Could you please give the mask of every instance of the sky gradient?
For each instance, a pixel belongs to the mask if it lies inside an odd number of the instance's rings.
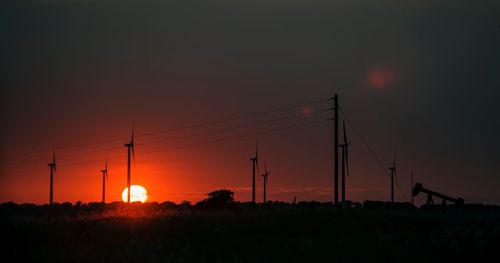
[[[210,191],[222,188],[234,189],[237,200],[248,201],[251,197],[251,160],[257,139],[262,142],[261,167],[266,163],[270,171],[268,200],[302,200],[332,201],[332,123],[325,121],[302,127],[258,135],[262,132],[328,118],[330,113],[320,111],[331,107],[331,102],[323,102],[253,117],[151,135],[146,134],[326,99],[339,92],[341,106],[381,161],[388,167],[396,150],[399,186],[408,196],[410,190],[409,169],[415,169],[415,180],[432,189],[463,198],[468,202],[500,203],[500,139],[500,111],[497,105],[500,98],[500,3],[496,1],[428,1],[411,3],[394,1],[140,1],[3,1],[0,5],[0,31],[4,37],[0,44],[0,201],[48,203],[49,167],[52,146],[56,146],[57,166],[54,198],[56,202],[99,201],[101,193],[100,171],[103,167],[106,153],[110,159],[108,201],[118,200],[126,182],[126,144],[134,121],[136,125],[136,163],[132,170],[132,182],[147,187],[151,201],[199,201]],[[389,175],[373,157],[352,128],[347,127],[352,142],[350,150],[351,174],[347,182],[347,197],[355,201],[389,199]],[[262,200],[262,177],[258,176],[258,201]],[[404,194],[396,190],[396,200],[406,201]],[[291,117],[282,121],[265,122],[284,117]]]

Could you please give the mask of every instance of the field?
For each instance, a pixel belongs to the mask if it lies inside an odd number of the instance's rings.
[[[56,207],[40,206],[20,206],[4,203],[0,207],[4,255],[12,256],[15,261],[22,262],[439,262],[444,262],[485,259],[488,255],[495,255],[500,247],[500,209],[375,209],[357,208],[342,210],[324,204],[308,205],[261,205],[253,207],[248,204],[238,204],[230,209],[208,210],[189,205],[181,206],[170,204],[136,204],[125,206],[121,204],[101,205],[60,205]]]

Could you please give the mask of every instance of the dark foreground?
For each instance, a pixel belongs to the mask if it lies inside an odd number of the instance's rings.
[[[500,248],[500,211],[496,209],[445,210],[401,209],[351,209],[344,211],[325,206],[242,207],[218,211],[180,207],[159,209],[139,205],[111,210],[103,208],[97,212],[81,208],[76,211],[71,209],[54,211],[47,207],[26,211],[0,206],[4,255],[18,262],[446,262],[471,260],[482,261],[490,256],[495,256],[491,262],[495,262]]]

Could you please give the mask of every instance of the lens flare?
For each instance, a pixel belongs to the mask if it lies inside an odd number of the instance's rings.
[[[387,87],[391,85],[393,81],[394,76],[392,70],[386,69],[375,69],[368,72],[368,77],[367,75],[368,83],[369,85],[375,88],[382,89]]]

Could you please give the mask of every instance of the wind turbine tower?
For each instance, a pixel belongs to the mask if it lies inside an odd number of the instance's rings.
[[[391,201],[393,204],[394,200],[394,177],[396,173],[396,154],[394,154],[393,165],[394,166],[390,167],[389,168],[391,175]]]
[[[102,203],[105,204],[106,188],[106,181],[108,177],[108,170],[107,159],[106,157],[105,169],[101,170],[102,176]]]
[[[256,169],[258,169],[258,147],[259,145],[257,141],[255,156],[250,159],[252,162],[252,199],[252,203],[256,204]]]
[[[56,166],[55,149],[53,152],[53,156],[52,161],[48,165],[50,168],[50,182],[49,199],[49,203],[52,207],[53,203],[53,178],[56,172]]]
[[[411,194],[413,191],[414,178],[413,169],[410,170],[411,178]],[[411,201],[413,205],[414,203],[414,197],[412,193],[411,195]]]
[[[264,180],[263,180],[264,185],[263,192],[263,203],[265,204],[267,201],[267,189],[268,177],[270,173],[267,169],[267,166],[265,166],[265,170],[264,174],[262,174]]]
[[[133,125],[132,133],[130,142],[124,145],[127,147],[128,154],[127,161],[127,203],[130,203],[131,189],[131,168],[130,170],[131,162],[131,153],[134,160],[135,162],[134,142],[134,135],[135,125]]]
[[[342,208],[346,208],[346,171],[348,176],[349,174],[349,169],[348,152],[348,148],[351,142],[349,141],[348,141],[346,132],[345,121],[343,121],[343,129],[344,143],[339,145],[339,146],[342,150],[342,167],[341,188],[341,202]]]
[[[338,153],[339,144],[338,139],[339,135],[338,126],[338,119],[339,121],[338,114],[339,107],[338,98],[338,94],[334,94],[333,101],[334,99],[334,108],[333,106],[334,113],[333,122],[334,122],[333,126],[334,132],[334,138],[333,142],[334,142],[333,148],[334,152],[334,205],[338,207],[338,166],[339,162]]]

